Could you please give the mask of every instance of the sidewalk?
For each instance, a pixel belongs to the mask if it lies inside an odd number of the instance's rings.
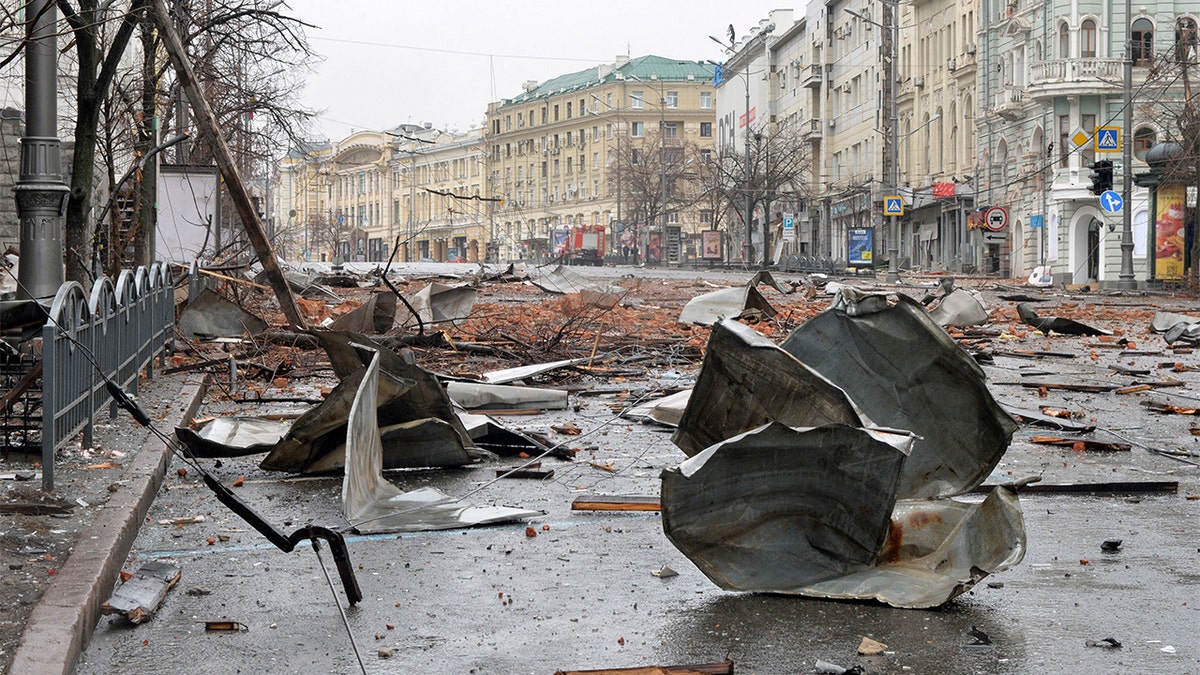
[[[64,534],[66,547],[56,561],[51,553],[44,556],[54,566],[44,571],[23,559],[8,564],[11,571],[34,567],[33,574],[49,574],[50,584],[28,615],[8,672],[15,675],[29,673],[70,673],[96,627],[100,606],[110,595],[141,524],[161,485],[170,454],[159,438],[137,424],[123,411],[115,419],[99,418],[93,448],[68,447],[56,466],[57,486],[55,496],[75,506],[74,514],[64,522],[47,523],[48,515],[5,522],[6,541],[32,541],[48,532]],[[141,379],[138,400],[161,431],[173,437],[173,427],[190,421],[203,398],[204,388],[198,375],[156,376],[151,380]],[[22,597],[17,609],[26,611],[36,596],[36,590]],[[96,467],[108,463],[120,466],[113,468]],[[27,546],[16,554],[36,550]],[[20,619],[14,622],[20,631]]]

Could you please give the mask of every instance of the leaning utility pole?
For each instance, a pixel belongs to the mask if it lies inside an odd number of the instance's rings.
[[[57,134],[57,58],[55,25],[57,14],[53,0],[31,0],[25,7],[27,22],[27,43],[25,47],[25,79],[26,121],[24,136],[20,140],[20,174],[14,188],[20,226],[20,265],[18,275],[18,297],[25,299],[53,298],[64,281],[63,235],[64,209],[69,190],[63,179],[61,164],[61,144]]]
[[[210,106],[198,87],[194,72],[163,0],[153,0],[153,8],[165,48],[177,73],[181,86],[186,92],[193,111],[198,129],[211,140],[215,160],[219,168],[267,278],[289,323],[296,329],[304,329],[306,325],[289,286],[283,275],[272,247],[253,204],[252,200]]]

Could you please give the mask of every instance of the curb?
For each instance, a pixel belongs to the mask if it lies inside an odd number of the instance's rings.
[[[110,595],[118,575],[132,547],[144,518],[161,487],[171,454],[157,436],[150,433],[123,474],[129,479],[128,488],[113,495],[98,515],[88,532],[83,533],[49,588],[35,607],[21,635],[9,671],[13,675],[38,674],[70,674],[92,635],[98,622],[100,607]],[[203,400],[207,387],[207,381],[192,379],[187,382],[180,393],[180,400],[189,402],[179,423],[184,426],[193,418]]]

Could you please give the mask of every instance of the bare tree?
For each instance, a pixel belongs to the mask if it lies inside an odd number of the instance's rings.
[[[709,167],[709,173],[716,186],[715,192],[707,197],[710,202],[724,206],[727,225],[744,234],[749,249],[747,261],[769,260],[769,251],[755,252],[750,235],[750,223],[755,211],[760,209],[764,216],[760,225],[764,247],[770,247],[772,222],[776,213],[796,212],[805,207],[811,196],[812,156],[811,147],[795,124],[785,121],[748,130],[749,143],[723,148],[716,162]]]

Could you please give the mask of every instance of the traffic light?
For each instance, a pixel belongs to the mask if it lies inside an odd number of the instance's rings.
[[[1094,195],[1099,195],[1113,187],[1113,162],[1110,160],[1101,160],[1093,163],[1090,167],[1092,172],[1089,176],[1092,183],[1089,189]]]

